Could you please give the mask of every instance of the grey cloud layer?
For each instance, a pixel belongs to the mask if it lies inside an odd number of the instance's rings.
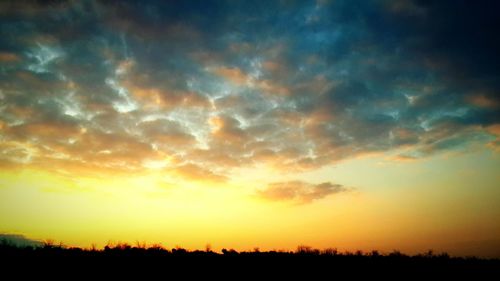
[[[0,4],[0,24],[3,36],[0,40],[0,129],[2,141],[0,158],[3,166],[53,163],[67,167],[97,167],[130,171],[143,169],[149,161],[172,160],[166,169],[186,178],[194,174],[215,181],[224,181],[231,168],[265,163],[279,169],[290,171],[312,169],[365,153],[406,149],[401,158],[413,159],[452,149],[459,149],[472,143],[487,143],[497,149],[500,98],[498,41],[495,31],[499,24],[495,12],[498,4],[480,1],[469,5],[444,1],[432,4],[416,1],[341,1],[250,3],[234,1],[152,1],[145,3],[141,1],[56,1],[48,6],[27,1],[5,1]]]

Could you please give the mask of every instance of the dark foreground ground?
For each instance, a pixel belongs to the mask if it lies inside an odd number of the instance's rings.
[[[346,277],[383,278],[390,277],[404,280],[418,278],[428,279],[458,277],[476,280],[497,280],[500,272],[500,260],[496,259],[461,258],[451,257],[445,254],[435,255],[431,253],[412,256],[408,256],[398,252],[382,255],[376,252],[368,253],[339,253],[334,250],[316,250],[308,248],[301,248],[293,252],[258,252],[237,252],[233,250],[224,250],[220,253],[209,251],[189,251],[178,248],[170,250],[159,247],[132,247],[125,244],[100,250],[86,250],[78,248],[67,248],[48,245],[36,248],[0,245],[0,272],[5,273],[11,271],[18,277],[41,276],[55,277],[57,276],[72,279],[87,276],[97,276],[103,274],[114,277],[126,277],[139,276],[143,279],[153,276],[166,280],[175,280],[189,278],[245,279],[249,277],[263,279],[275,278],[280,279],[307,279],[338,280]]]

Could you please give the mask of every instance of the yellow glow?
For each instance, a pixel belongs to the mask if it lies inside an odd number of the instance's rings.
[[[319,247],[337,247],[341,249],[377,249],[388,251],[395,249],[416,252],[426,248],[440,249],[461,254],[460,249],[454,248],[455,242],[474,240],[491,240],[500,235],[500,226],[496,219],[500,213],[498,202],[500,191],[496,187],[498,176],[491,177],[491,171],[467,168],[460,157],[449,159],[433,159],[423,163],[381,163],[385,158],[376,157],[359,159],[343,163],[336,171],[338,179],[357,188],[352,192],[337,194],[305,205],[286,202],[270,202],[256,196],[254,191],[280,176],[264,169],[247,170],[236,173],[234,181],[224,183],[184,181],[174,176],[154,170],[139,175],[75,178],[38,170],[3,171],[0,175],[0,228],[6,232],[22,233],[34,238],[45,239],[49,238],[69,244],[86,247],[93,243],[102,246],[110,241],[135,243],[136,241],[159,242],[168,247],[179,245],[188,248],[202,248],[209,242],[216,250],[224,247],[248,250],[258,247],[262,249],[293,249],[301,243]],[[330,178],[327,168],[307,175],[319,179]],[[498,156],[489,156],[483,153],[474,155],[478,160],[498,162]],[[472,193],[470,183],[475,181],[482,181]],[[461,180],[450,175],[454,172],[465,173]]]

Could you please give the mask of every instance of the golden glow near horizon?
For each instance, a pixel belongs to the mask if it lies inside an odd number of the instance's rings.
[[[500,195],[496,185],[500,179],[490,171],[469,166],[468,161],[474,159],[494,166],[500,159],[486,150],[479,153],[424,160],[420,163],[406,163],[382,162],[381,156],[348,161],[334,168],[329,168],[304,176],[315,178],[328,177],[334,169],[338,179],[358,187],[352,191],[308,204],[270,201],[256,196],[255,189],[264,186],[264,179],[271,175],[261,174],[262,170],[247,171],[251,176],[220,184],[184,182],[167,182],[155,171],[141,175],[94,178],[66,176],[38,170],[23,170],[3,172],[0,176],[0,220],[6,233],[22,233],[36,239],[54,239],[70,245],[89,247],[92,243],[102,247],[109,242],[135,242],[161,243],[168,247],[181,246],[192,249],[202,249],[208,242],[215,250],[223,247],[250,250],[256,247],[263,249],[293,249],[298,245],[305,244],[320,248],[333,247],[346,250],[365,250],[378,249],[384,251],[398,249],[413,253],[429,248],[457,254],[493,255],[487,248],[500,233],[496,219],[500,211],[497,200]],[[464,179],[455,178],[455,173],[464,173]]]
[[[422,252],[432,249],[456,255],[500,256],[500,107],[498,78],[497,48],[481,21],[456,15],[469,14],[456,5],[428,5],[411,1],[368,1],[362,5],[332,1],[301,2],[271,1],[255,6],[249,2],[231,1],[213,5],[208,1],[177,3],[165,1],[111,3],[91,0],[82,2],[56,2],[46,5],[24,1],[0,1],[1,30],[5,32],[0,39],[0,234],[21,234],[31,239],[50,239],[76,247],[104,246],[107,242],[142,242],[201,249],[210,243],[214,249],[229,248],[249,250],[295,249],[298,245],[345,250]],[[495,16],[474,3],[475,15]],[[455,29],[458,24],[472,26],[462,32]],[[431,27],[438,23],[442,32],[436,35]]]

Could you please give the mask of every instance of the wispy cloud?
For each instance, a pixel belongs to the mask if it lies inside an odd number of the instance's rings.
[[[266,188],[262,189],[257,192],[258,196],[265,199],[275,201],[288,201],[298,203],[310,203],[315,200],[318,200],[331,195],[339,193],[346,192],[350,190],[342,185],[329,182],[327,182],[316,184],[300,181],[289,181],[287,182],[276,182],[268,184]]]
[[[229,177],[233,168],[264,164],[283,171],[300,171],[314,169],[363,154],[404,149],[407,156],[396,160],[416,159],[449,150],[459,150],[475,143],[483,143],[496,150],[498,139],[495,129],[499,123],[498,45],[496,3],[482,3],[471,5],[406,1],[401,4],[374,1],[358,5],[345,1],[326,2],[318,9],[315,3],[255,3],[208,1],[175,3],[159,1],[146,3],[125,1],[113,5],[104,1],[58,2],[46,5],[22,1],[4,1],[0,5],[4,33],[0,45],[0,130],[2,141],[0,160],[4,166],[52,164],[64,166],[98,167],[131,172],[149,168],[143,164],[152,159],[177,159],[172,167],[196,167],[208,171],[225,169],[221,178]]]

